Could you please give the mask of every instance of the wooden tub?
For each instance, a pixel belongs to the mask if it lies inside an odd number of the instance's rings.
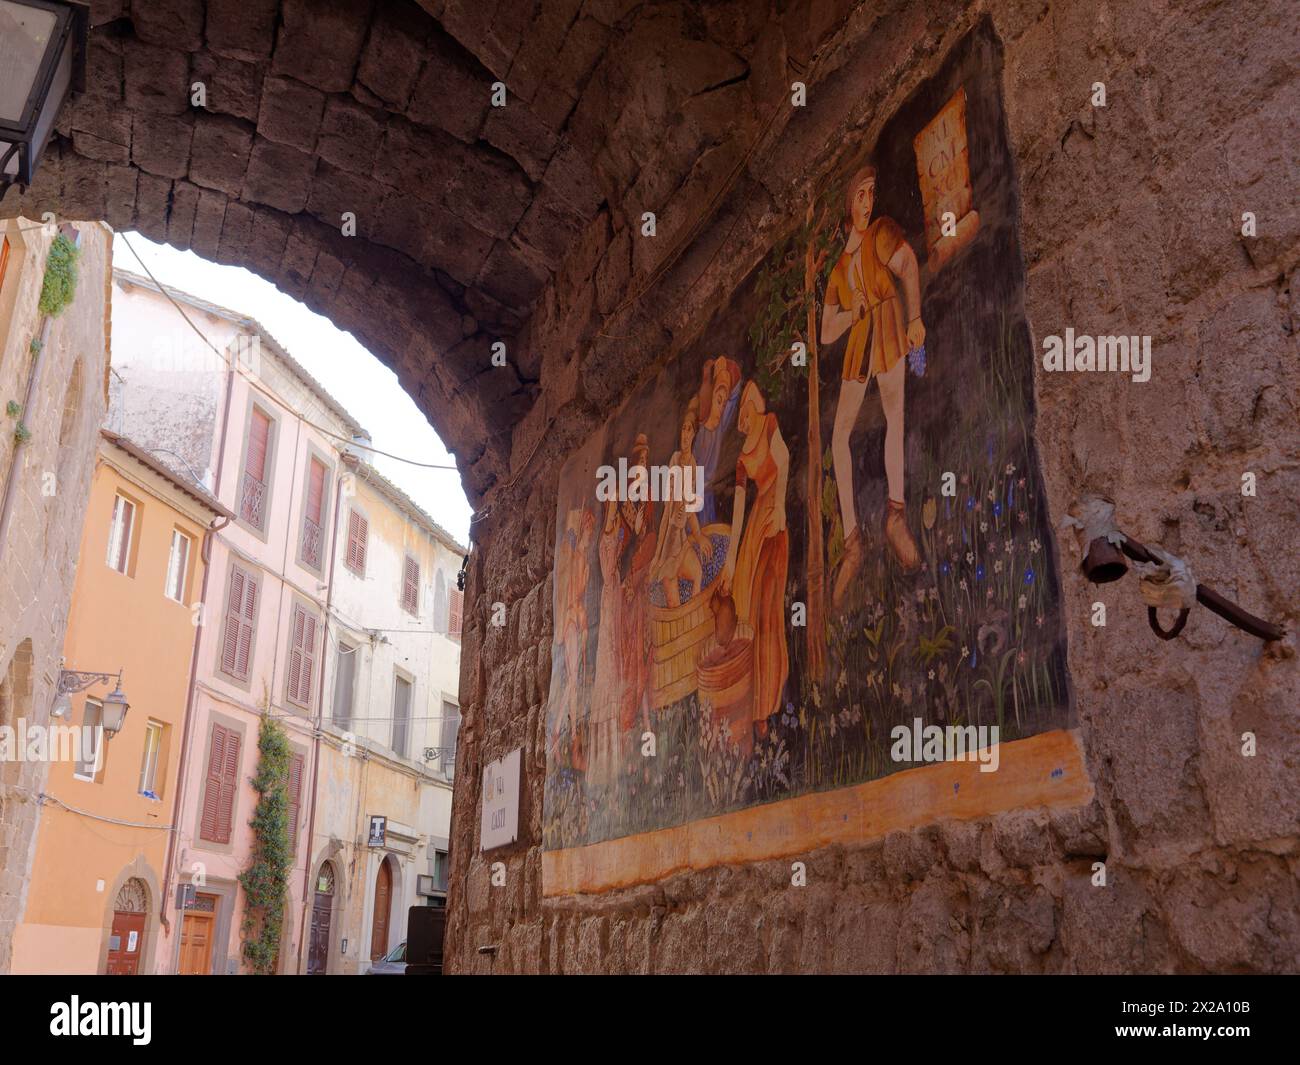
[[[719,575],[706,573],[706,577],[713,576],[693,597],[676,607],[661,606],[649,601],[647,608],[652,647],[650,707],[657,709],[670,705],[696,691],[698,686],[697,666],[703,644],[714,634],[714,619],[710,604],[710,596]],[[707,535],[724,537],[720,552],[725,558],[725,539],[731,527],[723,523],[713,523],[703,529]],[[715,564],[719,553],[715,550]]]

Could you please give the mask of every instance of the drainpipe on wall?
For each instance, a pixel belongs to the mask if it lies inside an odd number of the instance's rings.
[[[200,556],[204,564],[204,573],[198,602],[200,606],[194,640],[185,714],[180,748],[181,754],[172,806],[172,824],[164,867],[164,883],[160,906],[160,922],[167,933],[171,934],[171,925],[168,917],[172,870],[176,839],[179,832],[188,760],[187,755],[192,731],[194,698],[197,688],[197,674],[201,641],[204,625],[204,605],[207,601],[213,534],[229,524],[229,518],[219,517],[211,522],[205,532]]]
[[[3,560],[12,514],[15,484],[19,470],[19,460],[26,446],[26,441],[17,441],[11,455],[8,473],[5,482],[3,501],[0,505],[0,562]],[[33,398],[37,393],[53,320],[48,316],[43,316],[40,331],[40,346],[36,353],[23,404],[21,418],[30,417]]]
[[[298,972],[302,975],[305,942],[306,924],[310,897],[309,890],[314,859],[313,844],[323,720],[323,701],[329,639],[330,614],[340,515],[342,476],[337,476],[325,604],[322,632],[321,667],[318,681],[317,710],[313,744],[313,763],[311,787],[311,802],[309,816],[302,907],[299,935],[299,955]],[[329,947],[327,943],[327,972]]]
[[[180,829],[180,805],[183,801],[184,783],[187,779],[193,733],[191,728],[197,685],[197,673],[199,642],[203,626],[203,612],[206,606],[213,534],[229,524],[229,519],[220,519],[222,523],[218,526],[215,521],[205,534],[201,553],[204,563],[204,577],[200,593],[200,619],[197,628],[186,707],[171,833],[164,868],[164,882],[160,906],[160,922],[170,933],[170,925],[167,914],[171,891],[176,839]],[[212,495],[219,500],[234,380],[233,364],[228,368],[222,419],[217,446],[217,458]],[[177,935],[174,970],[178,970],[180,942]]]

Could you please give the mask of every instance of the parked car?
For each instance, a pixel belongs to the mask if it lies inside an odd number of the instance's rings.
[[[406,971],[406,957],[407,941],[403,941],[385,956],[372,962],[365,972],[366,975],[404,975]]]

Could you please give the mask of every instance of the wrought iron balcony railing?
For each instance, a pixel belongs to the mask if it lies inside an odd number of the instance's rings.
[[[322,529],[309,518],[305,518],[302,539],[302,549],[301,553],[303,562],[314,569],[319,569],[321,564]]]
[[[264,508],[266,493],[266,484],[256,478],[246,471],[243,476],[241,495],[240,510],[241,517],[244,521],[258,529],[264,528]]]

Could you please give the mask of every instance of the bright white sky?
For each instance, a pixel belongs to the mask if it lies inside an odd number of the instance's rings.
[[[211,263],[190,252],[152,243],[133,231],[128,234],[129,248],[120,235],[115,239],[114,266],[137,273],[144,273],[131,249],[138,253],[160,283],[257,319],[371,435],[374,447],[422,462],[450,463],[454,461],[426,419],[400,385],[395,374],[370,353],[353,337],[248,270]],[[467,543],[470,513],[457,470],[429,470],[373,454],[369,460],[463,544]]]

